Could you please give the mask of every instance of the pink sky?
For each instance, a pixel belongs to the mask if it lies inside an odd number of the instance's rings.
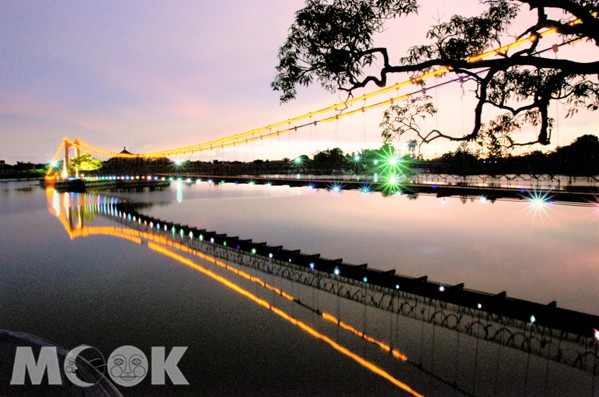
[[[0,158],[12,164],[17,161],[50,162],[63,137],[78,138],[107,149],[118,151],[124,146],[136,153],[186,146],[263,126],[327,106],[343,98],[341,94],[332,94],[317,86],[301,90],[296,101],[282,105],[269,86],[275,75],[278,48],[284,41],[295,11],[304,5],[301,0],[211,1],[71,1],[13,1],[0,4],[0,133]],[[373,111],[311,130],[306,129],[291,137],[283,137],[221,152],[196,155],[190,159],[244,160],[291,157],[337,146],[349,151],[380,145],[380,112]],[[453,13],[474,13],[479,2],[468,0],[450,8],[441,1],[428,1],[418,16],[389,27],[378,41],[390,47],[395,60],[411,45],[423,42],[425,31],[438,17],[447,19]],[[472,96],[462,98],[460,88],[454,87],[433,92],[441,113],[426,123],[429,128],[442,126],[448,130],[460,132],[470,129]],[[559,126],[556,133],[562,146],[583,133],[598,133],[593,115],[583,112],[575,119],[565,119],[556,104]],[[586,49],[560,50],[559,56],[597,58],[597,47],[586,45]],[[424,148],[425,156],[439,155],[452,148],[443,141]]]

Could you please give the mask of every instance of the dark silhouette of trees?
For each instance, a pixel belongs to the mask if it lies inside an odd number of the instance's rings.
[[[473,111],[472,130],[463,136],[440,130],[422,131],[412,121],[419,117],[435,111],[428,97],[392,106],[387,111],[385,133],[388,140],[412,131],[422,144],[440,138],[456,141],[473,141],[494,146],[493,151],[502,151],[501,147],[539,143],[545,145],[550,144],[553,121],[548,108],[553,101],[560,101],[567,109],[567,116],[573,116],[580,109],[597,110],[599,106],[598,60],[566,59],[557,56],[558,45],[548,46],[543,31],[554,28],[561,44],[586,39],[590,45],[599,46],[599,3],[595,0],[480,0],[486,9],[479,15],[472,17],[456,15],[431,27],[427,34],[428,43],[414,46],[396,64],[392,61],[387,48],[374,46],[374,35],[382,31],[388,21],[416,13],[418,9],[418,0],[308,0],[305,7],[297,12],[286,41],[280,49],[278,71],[271,87],[281,92],[281,102],[289,101],[297,95],[296,88],[318,82],[329,91],[342,90],[351,95],[354,90],[372,84],[382,87],[387,84],[388,75],[398,73],[413,77],[436,68],[446,68],[466,85],[473,81],[477,102]],[[513,42],[508,31],[517,17],[530,11],[536,18],[517,33],[518,38],[530,38],[526,43],[486,58],[476,57],[483,52]],[[513,134],[527,124],[537,126],[539,131],[535,140],[519,141]],[[489,111],[500,115],[487,121]]]

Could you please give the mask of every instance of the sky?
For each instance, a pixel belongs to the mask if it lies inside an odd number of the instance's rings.
[[[0,0],[0,159],[10,163],[18,161],[50,162],[63,138],[80,139],[109,150],[120,151],[125,147],[134,154],[191,145],[264,126],[328,106],[344,99],[343,95],[328,92],[317,85],[299,91],[297,100],[284,104],[279,103],[279,94],[270,88],[276,69],[278,48],[283,44],[296,11],[304,6],[303,0],[254,0],[250,2],[197,0],[151,1],[143,0],[61,1]],[[339,146],[348,152],[380,146],[380,109],[324,126],[305,129],[287,136],[218,151],[187,156],[191,160],[251,160],[259,158],[281,159]],[[438,19],[446,19],[454,12],[469,14],[477,11],[477,0],[465,0],[446,6],[448,2],[430,0],[417,16],[390,25],[377,39],[377,44],[388,45],[395,60],[411,45],[422,43],[427,28]],[[424,126],[467,133],[471,120],[472,95],[455,88],[430,90],[441,112]],[[574,119],[565,119],[556,105],[558,144],[567,144],[583,133],[599,133],[592,115],[582,112]],[[423,148],[424,157],[439,155],[453,148],[445,142],[438,141]],[[579,48],[560,50],[560,57],[584,56],[597,58],[596,47],[586,52]],[[364,92],[377,89],[369,86]]]

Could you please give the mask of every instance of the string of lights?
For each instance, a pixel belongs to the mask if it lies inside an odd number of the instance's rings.
[[[448,67],[442,67],[384,88],[313,111],[259,128],[194,145],[162,151],[138,154],[116,152],[98,147],[90,143],[77,139],[73,141],[67,138],[63,140],[46,175],[50,176],[63,148],[75,147],[85,152],[105,157],[128,158],[155,158],[198,153],[238,146],[270,138],[297,131],[303,128],[334,121],[347,117],[401,101],[424,91],[421,89],[393,97],[367,105],[366,100],[395,90],[399,91],[401,87],[420,83],[432,77],[441,76],[452,70]],[[545,30],[537,35],[533,34],[503,46],[490,50],[469,58],[467,62],[476,62],[494,56],[505,54],[509,50],[535,40],[540,36],[542,37],[558,32],[555,28]],[[463,78],[459,77],[428,87],[434,88],[458,81],[463,82]],[[326,114],[333,111],[337,113],[315,120],[315,116]],[[578,19],[568,23],[572,26],[583,22]],[[572,41],[552,46],[553,49],[560,46],[574,42]],[[362,106],[350,109],[354,105],[362,101]],[[301,124],[297,124],[304,120],[310,120]],[[538,53],[546,51],[548,49],[537,52]]]

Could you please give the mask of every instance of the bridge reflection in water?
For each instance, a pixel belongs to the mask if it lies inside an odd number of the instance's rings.
[[[407,292],[398,285],[392,289],[345,277],[338,270],[326,272],[277,258],[254,249],[246,252],[217,238],[205,237],[195,229],[154,219],[124,208],[117,198],[92,194],[60,193],[47,188],[48,210],[60,220],[71,239],[96,235],[108,235],[147,245],[150,249],[197,271],[240,294],[318,339],[404,391],[417,397],[428,390],[415,391],[396,376],[406,364],[415,367],[433,382],[442,382],[465,394],[478,395],[595,395],[598,369],[598,341],[591,336],[538,325],[532,315],[528,322],[485,312],[482,307],[468,307]],[[115,226],[91,226],[97,215]]]

